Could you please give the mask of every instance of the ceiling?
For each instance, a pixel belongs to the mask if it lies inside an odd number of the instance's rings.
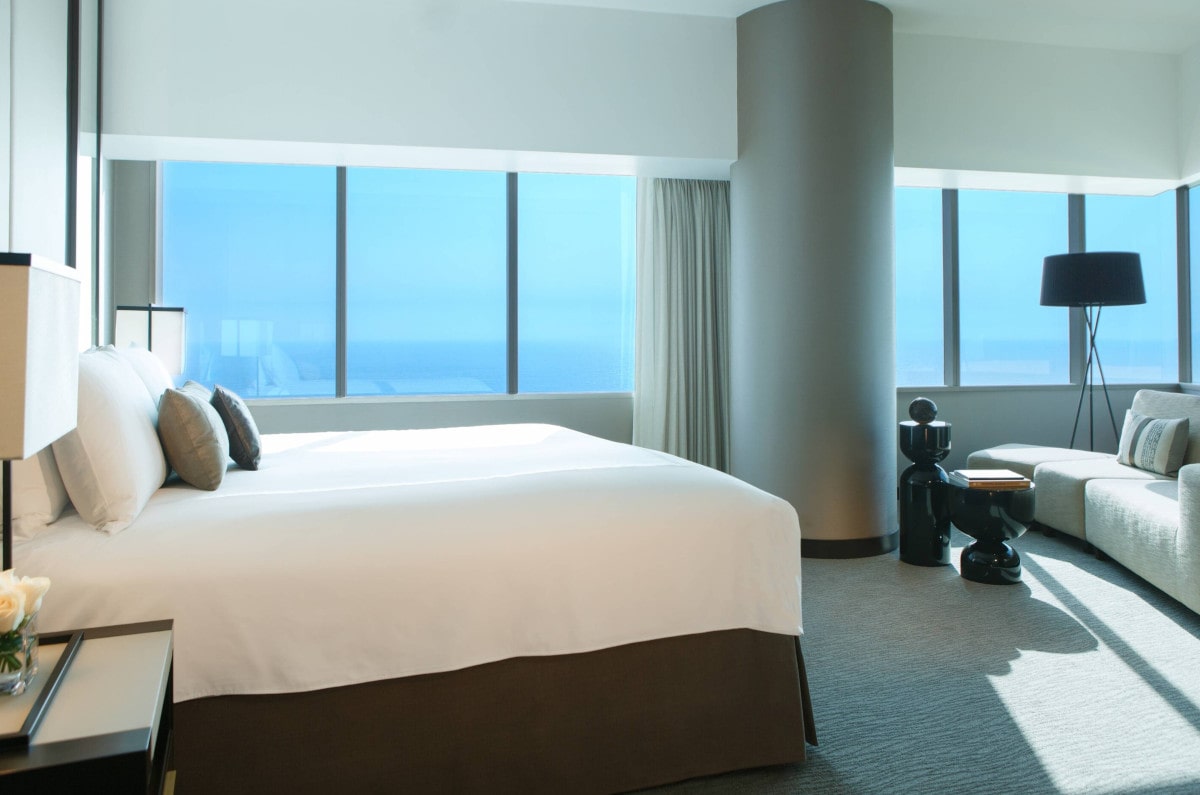
[[[875,0],[893,11],[895,31],[1084,47],[1170,53],[1180,53],[1200,43],[1200,0]],[[518,2],[547,2],[560,5],[586,6],[723,17],[734,17],[769,3],[762,0],[514,0]]]

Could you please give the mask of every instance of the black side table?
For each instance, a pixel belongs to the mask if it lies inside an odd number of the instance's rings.
[[[972,581],[990,584],[1015,584],[1020,582],[1022,570],[1019,554],[1007,542],[1025,533],[1033,519],[1035,503],[1035,487],[1031,484],[1029,488],[1014,490],[995,490],[962,487],[952,482],[948,485],[950,514],[954,527],[977,540],[963,549],[960,560],[962,577]]]

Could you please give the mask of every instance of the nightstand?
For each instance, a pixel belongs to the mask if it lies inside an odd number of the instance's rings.
[[[105,793],[161,793],[172,750],[173,718],[173,622],[169,620],[82,630],[83,639],[27,747],[0,749],[0,789],[9,792],[93,792],[102,782]],[[0,735],[19,726],[30,705],[22,700],[35,696],[40,688],[31,687],[28,693],[0,702]],[[40,635],[39,679],[45,679],[67,646],[62,642],[71,632]]]

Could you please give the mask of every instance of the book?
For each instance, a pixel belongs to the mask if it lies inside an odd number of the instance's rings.
[[[955,474],[969,480],[1029,480],[1019,473],[1008,469],[959,469],[954,471],[950,474]]]
[[[972,482],[960,481],[951,478],[949,482],[953,485],[970,490],[1007,491],[1023,490],[1028,489],[1033,485],[1030,480],[1019,481],[974,481]]]
[[[956,486],[971,489],[998,490],[1017,490],[1030,488],[1032,484],[1030,480],[1017,472],[1005,469],[967,469],[952,471],[949,475],[949,481]]]

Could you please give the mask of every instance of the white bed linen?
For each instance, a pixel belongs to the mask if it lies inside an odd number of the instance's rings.
[[[722,473],[670,456],[546,425],[510,425],[452,429],[266,436],[260,471],[230,469],[220,489],[206,493],[181,484],[159,489],[134,524],[118,535],[99,534],[72,512],[14,551],[19,573],[53,578],[39,621],[41,631],[167,618],[175,619],[175,697],[179,701],[212,695],[293,692],[448,670],[512,657],[583,652],[637,641],[733,628],[800,634],[800,531],[791,505]]]

